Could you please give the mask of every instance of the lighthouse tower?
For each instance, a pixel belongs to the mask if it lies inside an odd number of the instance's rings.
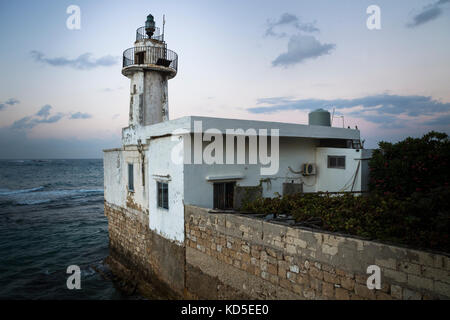
[[[176,76],[177,72],[177,68],[178,58],[176,53],[167,49],[167,45],[164,40],[164,34],[161,34],[159,28],[155,27],[154,17],[150,14],[148,16],[144,27],[138,28],[136,32],[136,40],[133,47],[124,51],[123,56],[123,65],[122,74],[131,79],[130,94],[129,127],[133,127],[146,126],[169,120],[168,105],[168,80]]]

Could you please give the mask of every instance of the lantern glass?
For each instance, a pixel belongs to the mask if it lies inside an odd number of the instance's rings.
[[[155,27],[155,23],[154,18],[152,15],[148,15],[145,25],[146,28],[153,28]]]

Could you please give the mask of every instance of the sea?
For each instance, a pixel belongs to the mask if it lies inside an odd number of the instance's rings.
[[[143,299],[137,295],[127,295],[119,290],[112,279],[110,271],[103,261],[108,255],[108,227],[103,206],[103,162],[100,158],[93,160],[0,160],[0,299],[19,299],[48,300],[59,299],[106,300]],[[73,273],[67,273],[68,266],[77,265],[81,271],[80,289],[68,289],[67,280]]]

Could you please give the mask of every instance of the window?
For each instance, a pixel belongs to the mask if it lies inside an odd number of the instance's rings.
[[[328,168],[332,168],[345,169],[345,156],[328,156]]]
[[[157,183],[157,205],[159,208],[168,209],[169,209],[168,202],[168,183],[158,182]]]
[[[128,190],[130,191],[134,191],[134,168],[133,164],[128,164]]]
[[[228,182],[224,183],[214,183],[214,208],[217,209],[232,209],[233,207],[233,198],[235,182]]]

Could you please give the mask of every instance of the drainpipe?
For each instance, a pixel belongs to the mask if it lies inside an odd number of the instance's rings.
[[[141,139],[139,139],[137,148],[139,153],[141,157],[141,170],[142,182],[142,186],[145,186],[145,159],[144,146],[141,141]]]

